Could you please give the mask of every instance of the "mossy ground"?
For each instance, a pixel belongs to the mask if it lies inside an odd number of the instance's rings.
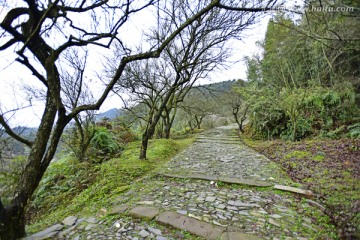
[[[168,161],[178,152],[191,144],[195,140],[192,138],[178,140],[164,139],[158,139],[150,141],[147,160],[139,160],[138,156],[140,147],[139,141],[128,144],[120,157],[109,160],[101,164],[79,163],[70,156],[67,156],[52,164],[48,169],[37,191],[34,196],[32,203],[28,211],[29,223],[27,230],[29,233],[38,231],[48,226],[57,222],[61,222],[64,218],[71,215],[82,216],[94,216],[103,208],[107,208],[124,192],[130,189],[141,187],[140,181],[143,176],[147,176],[154,170]]]
[[[264,154],[269,158],[280,164],[287,173],[293,180],[302,184],[308,189],[314,191],[317,196],[317,200],[321,202],[326,206],[328,214],[332,221],[337,227],[342,237],[359,237],[360,231],[360,174],[359,169],[360,153],[359,149],[360,144],[359,140],[346,139],[325,141],[323,140],[310,140],[298,142],[284,142],[279,140],[273,141],[257,141],[246,139],[246,143],[250,146]]]

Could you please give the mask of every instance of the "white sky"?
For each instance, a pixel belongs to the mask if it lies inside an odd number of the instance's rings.
[[[17,63],[11,64],[17,56],[13,53],[9,52],[0,52],[0,108],[2,112],[9,111],[12,107],[17,106],[25,107],[29,104],[26,100],[26,96],[19,90],[24,82],[30,82],[33,77],[29,70]],[[246,79],[246,68],[242,59],[246,56],[250,56],[261,51],[256,45],[256,42],[264,38],[269,17],[264,17],[259,23],[253,26],[251,30],[245,32],[246,37],[242,42],[238,41],[232,43],[234,49],[232,61],[239,61],[225,70],[211,75],[210,82],[216,82],[235,79]],[[36,127],[39,123],[40,118],[42,114],[42,107],[33,102],[34,106],[19,111],[11,118],[12,126],[20,125],[31,127]],[[123,30],[129,40],[136,39],[141,39],[141,35],[140,30],[149,23],[149,16],[142,15],[131,22],[134,23]],[[99,55],[106,55],[106,50],[94,48],[90,56],[88,69],[95,70],[100,69],[103,63]],[[100,111],[105,111],[112,108],[120,108],[122,105],[118,97],[113,96],[108,98],[102,106]],[[102,83],[95,77],[88,76],[92,79],[91,85],[96,95],[97,89],[102,89]],[[0,22],[4,16],[0,10]],[[202,81],[201,84],[208,83],[210,81]],[[6,118],[12,115],[7,113]]]

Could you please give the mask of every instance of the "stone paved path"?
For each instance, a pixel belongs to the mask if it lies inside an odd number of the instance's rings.
[[[187,230],[193,234],[208,239],[311,239],[321,228],[314,217],[322,214],[320,210],[310,205],[311,202],[294,194],[273,189],[274,184],[289,185],[293,184],[278,168],[265,157],[243,145],[234,135],[234,126],[227,126],[213,129],[205,132],[199,136],[193,145],[179,154],[153,176],[145,177],[142,183],[118,198],[114,203],[114,207],[106,212],[113,214],[114,221],[109,224],[94,218],[80,219],[69,218],[60,225],[52,226],[58,230],[45,232],[42,236],[51,236],[51,238],[66,239],[153,239],[159,240],[172,239],[183,239],[189,235],[175,228]],[[262,187],[256,187],[245,184],[225,184],[221,181],[212,180],[235,178],[242,182],[254,182],[267,183]],[[27,239],[43,239],[40,235]]]

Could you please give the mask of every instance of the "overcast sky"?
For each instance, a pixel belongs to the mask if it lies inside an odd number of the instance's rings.
[[[17,63],[13,63],[16,55],[9,51],[7,52],[1,52],[0,59],[0,108],[2,112],[6,112],[16,106],[24,107],[29,105],[26,94],[19,92],[25,82],[39,82],[33,79],[29,70]],[[236,79],[246,79],[246,68],[242,59],[246,56],[250,56],[255,53],[259,53],[260,49],[256,46],[256,42],[264,39],[267,24],[269,17],[265,17],[257,24],[252,26],[250,30],[243,33],[244,37],[243,41],[238,41],[230,43],[233,48],[233,56],[230,61],[238,62],[232,65],[226,70],[211,74],[211,79],[207,80],[202,80],[199,84]],[[11,120],[13,127],[17,125],[35,127],[39,124],[39,120],[42,114],[42,108],[39,103],[33,102],[34,107],[30,108],[26,108],[16,113]],[[131,20],[131,24],[124,28],[121,34],[125,34],[129,40],[138,39],[141,41],[142,35],[141,30],[149,24],[149,19],[153,17],[148,13],[143,13],[142,15]],[[102,55],[106,55],[106,50],[95,48],[90,54],[88,69],[95,70],[103,65],[104,61],[97,56]],[[100,111],[105,111],[114,108],[121,108],[121,102],[118,97],[112,96],[105,101]],[[103,84],[96,77],[89,75],[92,80],[91,84],[96,96],[97,89],[101,89]],[[0,21],[2,21],[4,11],[0,10]],[[7,113],[6,118],[12,115]]]

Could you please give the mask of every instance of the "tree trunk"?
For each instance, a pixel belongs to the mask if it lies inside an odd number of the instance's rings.
[[[171,128],[169,124],[168,124],[164,126],[164,136],[167,140],[168,139],[170,138]]]
[[[142,136],[142,139],[140,153],[139,159],[144,160],[147,158],[147,151],[149,139],[153,136],[156,128],[157,123],[152,122],[145,131]]]
[[[15,191],[14,198],[9,206],[4,207],[0,203],[0,240],[11,240],[20,238],[25,235],[25,209],[32,195],[36,189],[54,155],[62,133],[69,120],[64,118],[63,112],[58,111],[54,103],[48,99],[43,117],[42,118],[40,126],[28,157],[27,164],[22,174]],[[59,119],[52,132],[54,122],[58,112]]]
[[[189,119],[188,124],[189,126],[191,131],[193,131],[194,130],[196,126],[193,126],[193,125]]]
[[[9,240],[18,239],[25,235],[25,219],[24,208],[22,207],[18,207],[14,205],[6,206],[8,207],[3,207],[3,206],[0,199],[0,239],[3,240]]]
[[[166,140],[167,139],[169,139],[171,134],[171,129],[174,122],[175,117],[177,112],[177,103],[175,103],[175,105],[173,107],[174,112],[173,113],[171,117],[170,116],[171,111],[169,111],[169,115],[166,117],[168,118],[167,125],[166,124],[164,131]]]
[[[174,93],[177,86],[177,80],[175,84],[171,89],[172,90],[168,92],[164,99],[162,103],[155,114],[154,115],[150,124],[147,128],[142,136],[142,145],[140,151],[140,159],[146,159],[146,155],[148,144],[149,139],[153,136],[154,132],[155,132],[156,126],[160,119],[164,110],[166,107],[166,105],[168,102],[173,93]]]
[[[149,138],[150,138],[148,133],[146,132],[142,135],[142,139],[141,146],[139,159],[146,159],[147,155],[147,151]]]
[[[198,129],[201,129],[201,125],[203,118],[204,117],[199,117],[195,116],[196,124]]]

